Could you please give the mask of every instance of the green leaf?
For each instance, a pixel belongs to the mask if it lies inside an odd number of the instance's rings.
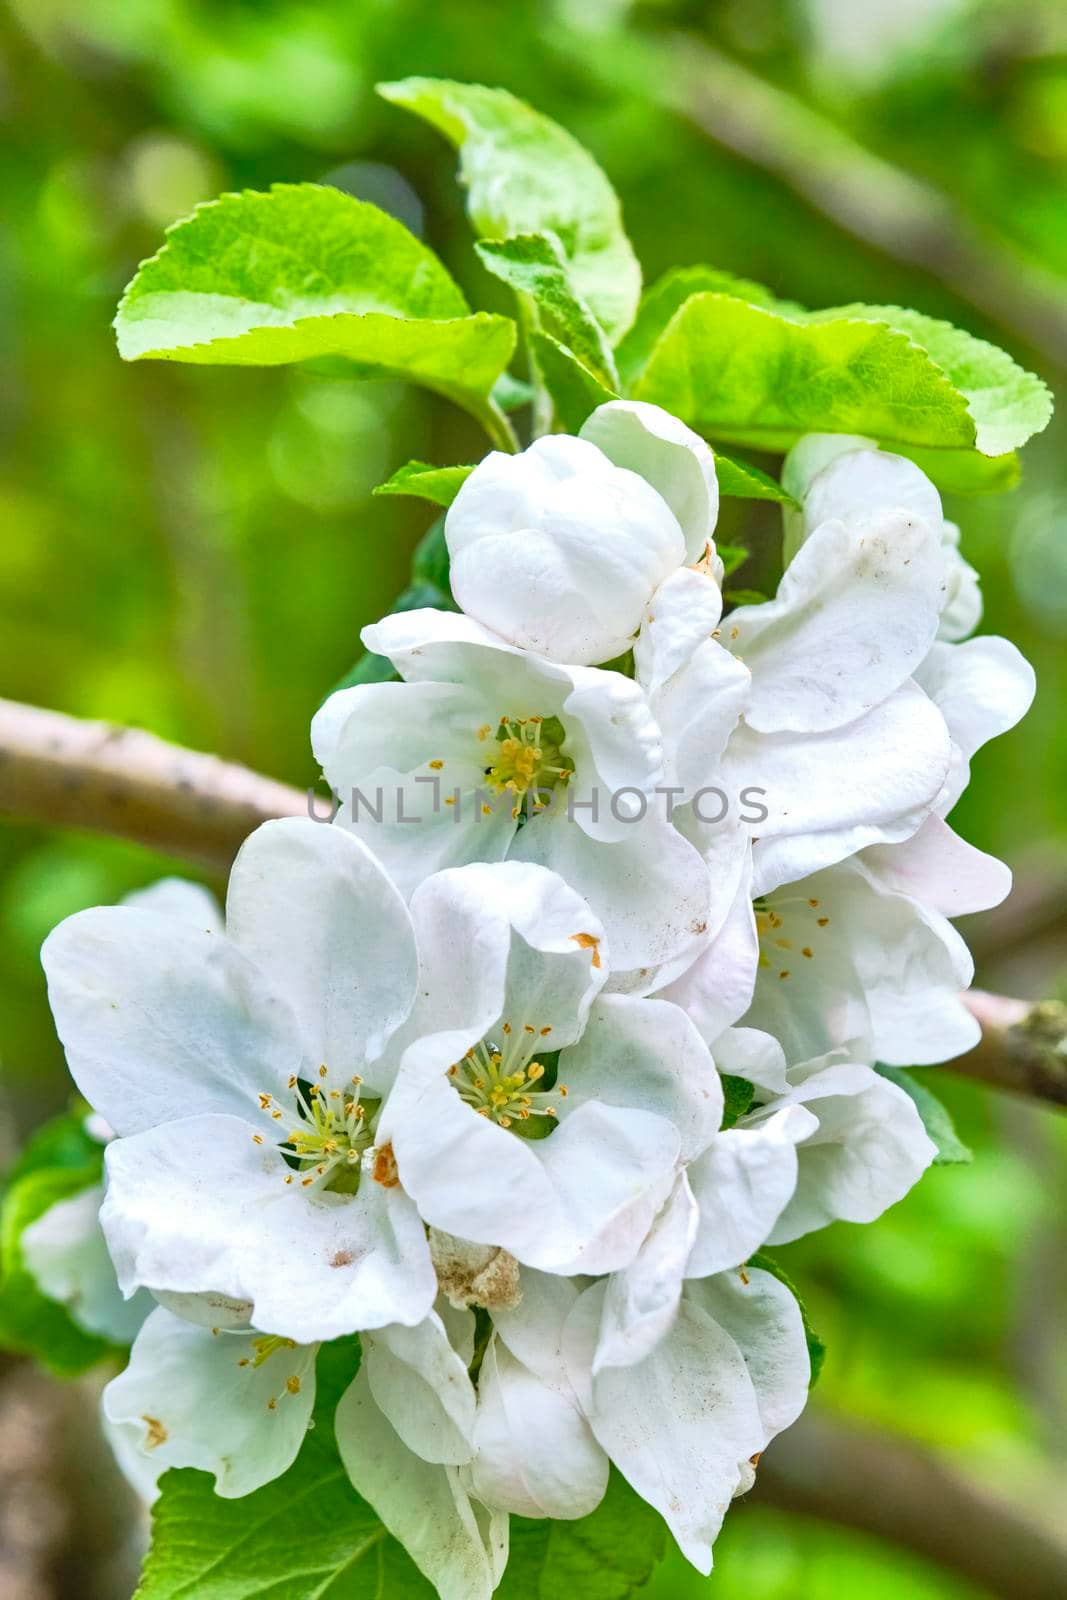
[[[818,1380],[826,1357],[826,1345],[813,1327],[804,1301],[790,1277],[775,1259],[761,1250],[751,1257],[745,1265],[766,1271],[779,1280],[793,1295],[799,1306],[808,1350],[811,1371],[808,1387],[813,1388]]]
[[[378,92],[386,99],[419,115],[445,135],[461,153],[461,178],[468,189],[468,208],[478,235],[498,240],[521,234],[553,232],[560,240],[575,294],[587,304],[612,342],[630,325],[640,296],[640,269],[622,225],[619,201],[607,178],[587,151],[563,128],[502,89],[415,76],[399,82],[378,84]]]
[[[438,608],[455,609],[450,587],[450,559],[445,534],[445,518],[439,515],[429,527],[416,546],[412,556],[411,571],[413,586],[421,584],[435,590],[440,597]],[[410,606],[394,606],[394,610],[415,609]]]
[[[46,1169],[95,1167],[99,1171],[102,1166],[102,1145],[86,1131],[85,1123],[91,1108],[80,1099],[66,1112],[52,1118],[37,1128],[22,1147],[6,1176],[8,1186],[29,1172]]]
[[[755,1086],[746,1079],[729,1074],[721,1074],[721,1080],[724,1097],[724,1107],[721,1128],[726,1129],[733,1127],[742,1115],[750,1109],[755,1095]]]
[[[706,265],[672,268],[650,286],[643,295],[633,325],[618,345],[616,357],[622,382],[629,388],[635,384],[646,366],[656,344],[675,314],[692,295],[703,292],[720,293],[755,304],[778,307],[771,291],[756,283]]]
[[[896,445],[897,452],[915,462],[942,491],[963,495],[1001,493],[1013,489],[1020,481],[1021,471],[1018,455],[1014,453],[993,457],[984,456],[976,451],[966,452],[926,450],[912,446]]]
[[[532,403],[534,396],[533,385],[504,371],[493,386],[492,398],[504,413],[510,414]]]
[[[723,591],[723,597],[726,602],[736,606],[759,605],[767,602],[770,597],[762,591],[752,588],[738,588]]]
[[[475,469],[469,465],[438,467],[418,461],[410,461],[372,491],[374,495],[401,495],[418,497],[447,508],[452,502],[466,478]]]
[[[588,416],[600,405],[618,397],[614,390],[605,386],[571,351],[547,334],[534,331],[530,335],[531,354],[552,399],[558,417],[565,431],[576,434]]]
[[[721,496],[775,501],[799,509],[795,500],[774,478],[757,467],[744,462],[740,462],[715,452],[716,475]]]
[[[915,1104],[927,1134],[938,1150],[933,1165],[949,1165],[970,1164],[973,1160],[973,1152],[959,1138],[948,1110],[926,1084],[916,1079],[910,1071],[877,1063],[877,1072],[903,1090]]]
[[[932,451],[973,452],[976,428],[965,400],[945,374],[906,334],[861,318],[806,323],[722,294],[698,293],[685,302],[662,335],[637,386],[636,397],[656,402],[713,437],[770,450],[786,450],[804,433],[816,431],[864,434],[891,448],[910,445]]]
[[[724,544],[720,544],[716,540],[715,550],[723,564],[724,576],[729,576],[749,559],[751,552],[747,547]]]
[[[808,314],[806,321],[822,321],[840,318],[859,318],[884,324],[903,332],[926,351],[964,397],[976,430],[976,447],[983,456],[1005,457],[1047,426],[1051,418],[1054,400],[1043,380],[1019,367],[1006,352],[944,321],[905,308],[856,304]]]
[[[573,292],[561,244],[554,235],[541,233],[520,235],[505,240],[477,242],[476,250],[486,268],[532,304],[538,326],[570,351],[605,385],[616,389],[618,381],[610,349],[588,306]]]
[[[316,1407],[316,1426],[307,1436],[297,1459],[285,1474],[246,1497],[225,1500],[214,1493],[212,1475],[191,1469],[170,1470],[160,1479],[161,1492],[152,1512],[152,1542],[135,1600],[382,1600],[433,1600],[434,1590],[350,1484],[336,1451],[332,1430],[332,1412],[338,1396],[323,1367],[327,1346],[319,1357],[319,1385],[326,1402]],[[344,1382],[352,1377],[350,1358],[344,1372]]]
[[[170,229],[160,252],[142,265],[123,296],[115,321],[120,353],[127,360],[151,358],[205,364],[272,365],[328,356],[345,356],[361,378],[401,378],[436,390],[477,416],[497,443],[511,448],[511,429],[490,393],[514,352],[516,329],[510,318],[469,313],[464,297],[436,256],[394,219],[375,207],[329,187],[301,183],[226,195],[201,207]]]
[[[102,1148],[98,1143],[84,1165],[39,1166],[25,1172],[10,1185],[4,1197],[0,1221],[0,1346],[35,1356],[48,1370],[61,1377],[75,1376],[118,1351],[108,1341],[85,1332],[72,1321],[65,1308],[42,1293],[24,1261],[21,1242],[24,1231],[57,1202],[71,1197],[100,1182],[103,1167]]]
[[[556,1600],[569,1594],[584,1600],[627,1600],[646,1583],[665,1552],[667,1540],[665,1523],[613,1469],[604,1500],[594,1513],[577,1521],[530,1521],[515,1517],[511,1518],[511,1556],[495,1600]]]

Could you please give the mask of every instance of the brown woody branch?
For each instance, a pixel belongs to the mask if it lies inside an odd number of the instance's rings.
[[[1060,1106],[1067,1106],[1067,1006],[1055,1000],[1030,1003],[974,989],[964,997],[967,1005],[982,1027],[982,1039],[972,1051],[949,1064],[952,1070],[992,1086]]]
[[[70,826],[131,840],[195,866],[226,873],[243,839],[260,823],[273,817],[305,813],[307,801],[299,791],[216,757],[183,749],[141,730],[81,719],[0,699],[0,814],[48,826]]]
[[[760,1465],[753,1501],[812,1516],[890,1541],[977,1583],[985,1593],[1008,1600],[1061,1600],[1067,1592],[1067,1546],[1003,1496],[964,1478],[954,1467],[913,1442],[812,1412],[774,1441]]]

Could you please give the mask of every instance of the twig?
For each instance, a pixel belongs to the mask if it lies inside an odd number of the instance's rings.
[[[996,1087],[1060,1106],[1067,1106],[1067,1005],[1055,1000],[1030,1003],[974,989],[963,998],[983,1028],[981,1041],[972,1051],[949,1064],[951,1070]]]
[[[821,1415],[810,1415],[776,1439],[760,1466],[753,1499],[796,1513],[811,1515],[888,1540],[979,1584],[986,1593],[1009,1600],[1061,1600],[1067,1592],[1067,1547],[1000,1496],[963,1478],[951,1466],[915,1444]]]
[[[673,34],[662,46],[650,45],[637,52],[643,59],[642,82],[657,102],[685,118],[719,144],[774,175],[839,227],[892,258],[931,273],[960,297],[1048,358],[1067,363],[1067,282],[1043,268],[1006,239],[968,217],[946,193],[864,148],[825,116],[691,34]]]
[[[306,814],[306,797],[297,790],[210,755],[188,751],[140,730],[85,720],[0,699],[0,813],[47,826],[66,825],[132,840],[188,863],[225,873],[243,839],[260,823],[274,816]]]

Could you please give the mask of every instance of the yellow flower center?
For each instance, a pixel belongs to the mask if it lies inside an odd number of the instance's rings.
[[[567,1086],[557,1082],[551,1091],[539,1087],[546,1076],[546,1066],[534,1056],[551,1032],[551,1027],[537,1027],[528,1023],[517,1029],[506,1021],[501,1024],[499,1040],[483,1040],[449,1069],[449,1075],[462,1100],[474,1110],[502,1128],[527,1137],[538,1138],[550,1132],[558,1116],[556,1101],[567,1096]]]
[[[759,964],[761,968],[776,971],[779,981],[789,980],[800,963],[814,959],[819,937],[830,923],[830,918],[824,911],[818,897],[776,896],[772,901],[759,897],[754,903],[755,915],[760,949]]]
[[[535,809],[540,793],[566,783],[574,770],[573,760],[562,752],[566,734],[558,719],[535,716],[520,718],[505,714],[501,718],[495,733],[496,749],[493,760],[484,767],[489,786],[498,792],[511,791],[519,801],[532,789]],[[487,741],[492,733],[490,724],[478,729],[478,739]]]

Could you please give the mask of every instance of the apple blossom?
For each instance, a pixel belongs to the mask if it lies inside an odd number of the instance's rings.
[[[615,972],[653,968],[694,954],[707,925],[713,886],[696,850],[671,824],[654,794],[663,777],[661,736],[640,688],[622,675],[586,667],[561,666],[504,644],[470,618],[432,610],[393,615],[363,632],[367,646],[391,658],[405,682],[356,686],[330,696],[311,724],[314,752],[341,804],[337,821],[369,844],[406,895],[435,870],[471,861],[526,860],[559,872],[590,904],[608,932]]]
[[[678,566],[703,558],[714,530],[718,501],[713,455],[707,444],[682,423],[654,405],[615,400],[594,410],[576,438],[558,435],[537,439],[518,457],[492,452],[466,480],[446,516],[445,531],[451,562],[451,588],[463,610],[507,641],[557,661],[575,664],[603,663],[627,651],[652,593]]]

